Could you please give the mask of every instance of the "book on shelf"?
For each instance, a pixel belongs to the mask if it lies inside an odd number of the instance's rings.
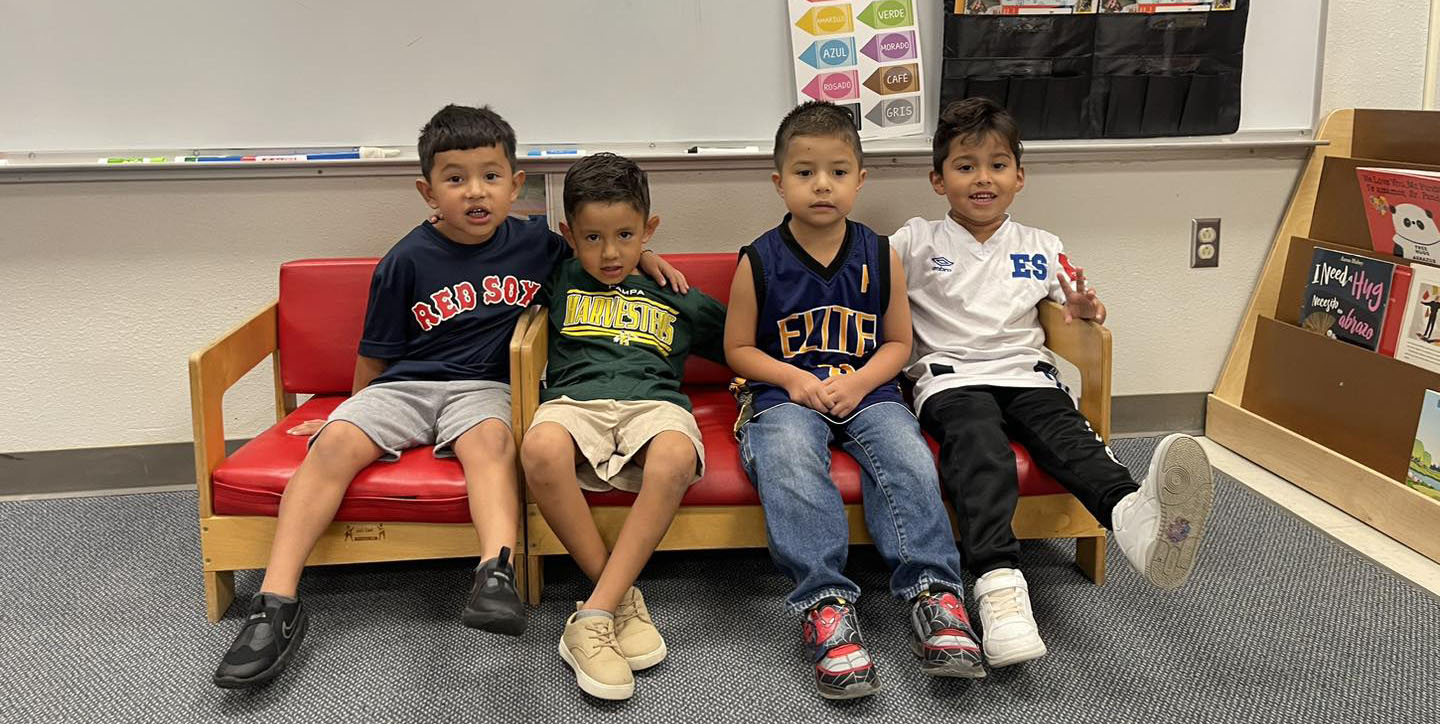
[[[1435,372],[1440,372],[1440,326],[1436,323],[1440,314],[1440,268],[1418,265],[1410,267],[1412,275],[1403,308],[1391,311],[1402,316],[1398,337],[1395,344],[1394,357],[1398,359]]]
[[[1394,357],[1404,316],[1405,305],[1413,275],[1411,267],[1397,264],[1393,272],[1387,312],[1382,328],[1378,352],[1387,356]]]
[[[1410,487],[1440,502],[1440,392],[1426,389],[1417,427],[1405,483]]]
[[[1436,224],[1440,217],[1440,173],[1414,170],[1361,167],[1356,170],[1369,228],[1372,247],[1375,251],[1429,264],[1440,264],[1440,230]]]
[[[1356,254],[1317,247],[1314,252],[1299,316],[1301,326],[1305,329],[1374,351],[1378,349],[1390,300],[1394,267],[1393,263]]]

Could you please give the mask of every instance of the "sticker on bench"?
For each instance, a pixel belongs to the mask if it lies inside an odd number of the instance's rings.
[[[357,525],[346,525],[343,535],[344,542],[369,542],[385,540],[386,536],[384,524],[361,524]]]

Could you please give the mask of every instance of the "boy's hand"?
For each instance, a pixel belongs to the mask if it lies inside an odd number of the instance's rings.
[[[843,374],[830,377],[823,381],[823,385],[830,391],[832,405],[830,411],[833,417],[842,419],[855,410],[859,403],[870,391],[854,374]]]
[[[1067,282],[1064,275],[1056,275],[1066,299],[1065,308],[1065,321],[1068,325],[1075,318],[1094,321],[1099,324],[1103,324],[1106,318],[1106,308],[1098,299],[1093,288],[1087,288],[1083,268],[1076,267],[1075,272],[1075,286],[1073,287]]]
[[[797,369],[790,382],[785,383],[784,387],[792,402],[800,404],[822,413],[830,414],[832,406],[831,396],[833,392],[826,384],[812,374]]]
[[[638,265],[642,272],[650,276],[662,287],[668,286],[678,293],[683,294],[687,293],[690,287],[685,276],[657,254],[651,252],[642,254]]]
[[[312,419],[303,422],[287,430],[285,434],[296,436],[310,436],[318,432],[324,425],[327,421],[326,419]]]

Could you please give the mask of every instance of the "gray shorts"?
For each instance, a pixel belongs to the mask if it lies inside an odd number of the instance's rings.
[[[509,384],[489,381],[468,380],[464,381],[400,381],[370,385],[343,402],[330,414],[325,425],[340,420],[350,422],[362,430],[383,452],[380,461],[396,461],[404,449],[433,444],[435,457],[454,457],[453,444],[464,433],[486,419],[495,418],[509,426],[512,420]],[[310,438],[310,445],[319,437],[318,433]]]

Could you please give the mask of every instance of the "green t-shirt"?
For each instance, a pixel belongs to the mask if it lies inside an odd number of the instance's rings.
[[[683,296],[660,286],[648,276],[636,272],[617,285],[607,285],[590,276],[573,257],[560,263],[548,285],[550,319],[547,383],[541,394],[541,403],[567,396],[576,400],[662,400],[691,409],[689,398],[679,391],[685,360],[691,352],[724,365],[723,334],[725,307],[716,300],[693,288]]]

